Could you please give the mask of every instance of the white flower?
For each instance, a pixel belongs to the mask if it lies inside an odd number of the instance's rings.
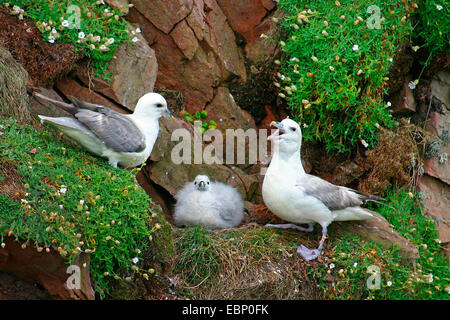
[[[329,266],[330,269],[334,269],[335,267],[336,266],[332,263],[330,263]]]
[[[78,35],[79,40],[80,39],[84,39],[85,37],[85,33],[83,32],[79,32]]]
[[[141,33],[141,29],[139,27],[135,30],[136,32],[137,33]]]
[[[428,283],[432,283],[433,281],[433,274],[430,273],[430,274],[424,276],[427,280]]]
[[[134,37],[133,39],[132,37],[132,42],[137,42],[140,40],[136,37]]]
[[[55,37],[51,35],[48,37],[48,42],[50,43],[54,43],[55,41]]]
[[[436,5],[436,9],[439,11],[443,9],[444,8],[440,5]]]
[[[419,80],[417,79],[413,81],[411,81],[409,82],[408,87],[412,90],[414,90],[415,89],[417,84],[418,84]]]
[[[56,34],[58,33],[56,29],[54,27],[51,32],[51,34],[57,35]]]
[[[102,51],[109,51],[109,48],[104,45],[100,45],[99,50]]]
[[[132,261],[135,265],[136,264],[139,262],[139,258],[137,257],[136,257],[132,259]]]
[[[109,45],[114,43],[115,41],[115,39],[114,38],[110,38],[107,40],[107,44],[109,44]]]
[[[368,147],[368,143],[363,139],[361,139],[362,146],[363,145],[366,149]]]
[[[92,38],[92,41],[96,42],[100,42],[101,38],[100,36],[96,36]]]
[[[389,62],[393,62],[393,58],[391,57],[389,58],[388,59]]]
[[[389,107],[392,105],[390,101],[388,101],[387,104],[388,108]]]
[[[324,30],[323,29],[322,33],[324,36],[328,36],[328,33]]]
[[[333,71],[335,70],[333,66],[329,66],[329,68],[332,72]]]
[[[64,20],[61,25],[64,27],[69,27],[70,24],[69,23],[67,20]]]
[[[63,187],[64,188],[60,188],[60,192],[61,194],[65,194],[67,192],[67,188]]]
[[[85,201],[83,199],[78,202],[81,204],[81,205],[85,203]]]
[[[416,52],[420,49],[420,46],[413,46],[412,49],[415,53]]]
[[[358,264],[356,261],[353,265],[353,267],[355,267],[356,268]]]
[[[314,62],[318,62],[318,58],[314,56],[311,57],[311,58]]]
[[[391,281],[387,281],[387,286],[390,287],[392,286],[392,282]]]
[[[359,45],[353,45],[353,51],[358,51],[359,49]]]

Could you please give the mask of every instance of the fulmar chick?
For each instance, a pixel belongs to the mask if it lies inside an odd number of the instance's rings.
[[[175,208],[175,213],[174,218],[176,226],[191,226],[199,224],[209,229],[222,229],[231,228],[239,225],[243,218],[244,207],[242,199],[240,195],[236,189],[228,185],[218,182],[211,182],[208,176],[204,175],[198,175],[193,182],[189,182],[176,194],[177,202]]]

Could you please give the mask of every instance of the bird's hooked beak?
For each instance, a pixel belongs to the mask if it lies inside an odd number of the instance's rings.
[[[282,123],[280,122],[271,121],[270,126],[275,126],[273,127],[279,128],[273,134],[268,137],[268,140],[271,140],[275,138],[278,138],[285,133],[284,127]]]
[[[165,117],[170,120],[171,118],[172,120],[173,116],[167,106],[164,111],[164,117]]]

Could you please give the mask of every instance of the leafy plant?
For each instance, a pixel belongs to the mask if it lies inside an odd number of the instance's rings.
[[[92,59],[92,63],[97,76],[111,81],[111,74],[107,72],[109,61],[113,58],[115,51],[119,44],[131,38],[133,42],[139,41],[135,34],[140,32],[140,29],[133,30],[130,35],[126,27],[130,24],[124,19],[120,10],[111,8],[103,3],[95,0],[73,0],[65,1],[43,0],[0,0],[6,7],[10,9],[11,14],[17,15],[21,20],[25,16],[34,20],[37,27],[42,33],[45,40],[51,43],[59,41],[73,43],[77,51],[81,50]]]
[[[7,234],[14,237],[18,241],[24,241],[26,246],[34,246],[38,252],[57,250],[59,254],[70,262],[83,251],[91,255],[90,268],[95,290],[103,297],[108,293],[111,280],[120,278],[128,272],[136,272],[147,278],[147,271],[142,271],[138,266],[150,238],[162,225],[152,222],[153,216],[150,207],[151,199],[135,182],[136,169],[131,171],[112,168],[106,161],[86,154],[79,148],[65,145],[56,135],[37,131],[32,126],[20,126],[13,120],[0,120],[0,124],[4,126],[4,133],[0,137],[0,157],[15,165],[23,182],[26,195],[19,203],[0,194],[0,230],[4,229]],[[0,233],[1,243],[5,233]]]
[[[275,84],[281,88],[280,97],[286,98],[296,120],[304,126],[304,139],[323,141],[328,150],[346,151],[357,142],[367,145],[373,146],[377,139],[377,126],[381,125],[388,126],[392,124],[390,112],[383,100],[386,89],[388,71],[393,62],[393,57],[399,44],[407,38],[412,28],[409,21],[409,15],[416,8],[411,1],[386,0],[338,1],[320,0],[316,1],[292,0],[280,0],[278,5],[286,11],[286,17],[280,22],[289,36],[279,43],[287,56],[281,62],[281,71],[278,75],[279,79]]]
[[[447,1],[431,0],[419,1],[419,8],[416,12],[417,24],[413,33],[414,38],[421,38],[424,42],[423,47],[428,48],[432,55],[437,55],[439,51],[448,50],[450,43],[450,9]]]
[[[438,238],[438,233],[432,220],[423,213],[423,209],[419,201],[419,196],[405,190],[392,190],[388,193],[387,200],[389,207],[376,205],[372,206],[390,222],[395,230],[414,244],[419,249],[419,259],[414,270],[410,264],[402,261],[398,247],[386,248],[374,242],[362,240],[357,236],[353,235],[340,236],[334,243],[335,247],[333,257],[330,263],[310,270],[309,274],[311,278],[316,280],[329,297],[335,299],[441,299],[448,300],[450,292],[450,269],[446,258],[441,251],[442,247]],[[370,271],[378,269],[381,282],[379,289],[371,289],[367,287],[366,282],[371,275]]]
[[[208,114],[206,110],[203,110],[199,112],[197,111],[193,116],[187,111],[182,109],[181,113],[186,121],[193,123],[197,122],[197,121],[201,123],[199,129],[200,133],[202,134],[207,131],[205,130],[212,129],[216,129],[217,125],[216,121],[212,120],[208,122],[202,122],[204,121],[202,120],[207,118]]]

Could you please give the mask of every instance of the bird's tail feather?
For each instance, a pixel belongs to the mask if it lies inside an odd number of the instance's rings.
[[[56,106],[73,115],[75,115],[78,110],[78,108],[77,108],[72,105],[61,101],[55,100],[36,92],[34,92],[33,95],[37,98],[43,100],[52,104]]]

